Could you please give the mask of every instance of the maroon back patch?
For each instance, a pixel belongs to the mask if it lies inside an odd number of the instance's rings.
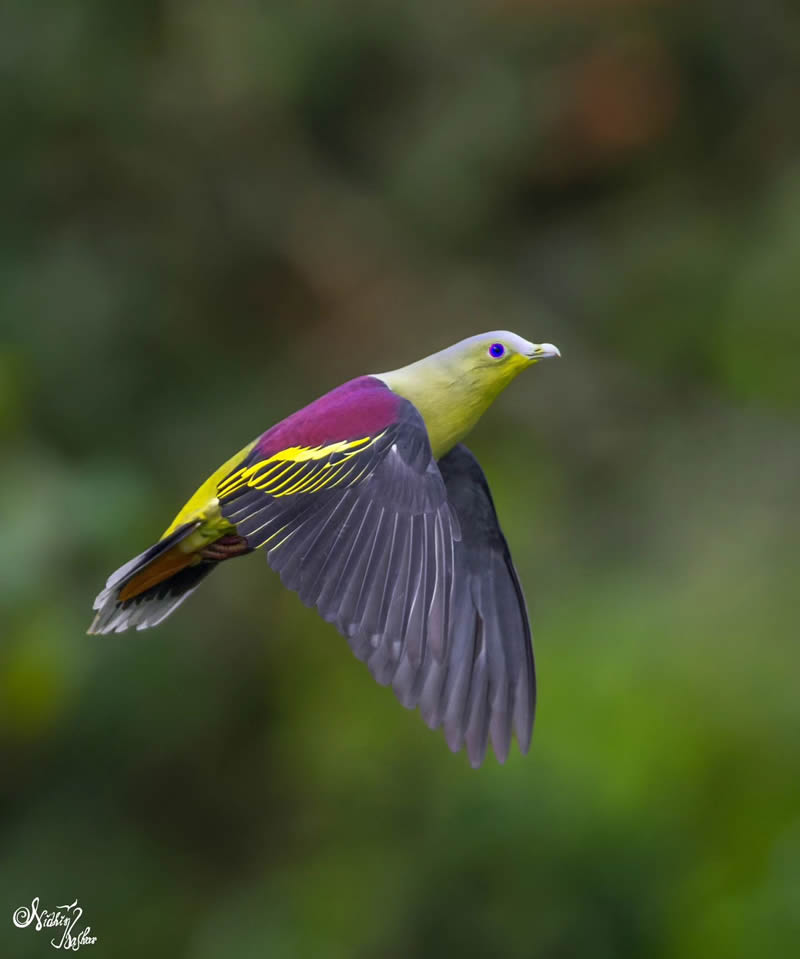
[[[396,421],[401,398],[390,390],[381,380],[371,376],[362,376],[343,384],[294,413],[267,431],[259,438],[256,447],[261,455],[268,457],[291,446],[316,447],[339,441],[377,435]]]

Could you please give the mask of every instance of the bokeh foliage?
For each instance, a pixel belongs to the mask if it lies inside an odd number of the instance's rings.
[[[343,957],[472,956],[702,959],[794,955],[800,937],[800,654],[797,631],[800,515],[800,128],[800,17],[789,2],[476,0],[466,3],[383,2],[10,0],[0,35],[0,198],[0,437],[4,454],[0,607],[0,956],[43,956],[45,936],[12,928],[11,911],[36,896],[52,906],[78,898],[99,941],[93,954],[120,957]],[[92,599],[108,572],[155,538],[196,483],[236,448],[293,409],[354,374],[400,365],[471,333],[496,327],[560,345],[564,360],[538,366],[497,403],[471,442],[487,470],[532,609],[541,687],[532,754],[474,771],[370,679],[339,636],[284,590],[258,556],[224,568],[157,632],[86,638]]]

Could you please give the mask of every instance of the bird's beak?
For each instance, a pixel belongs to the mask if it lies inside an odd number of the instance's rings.
[[[526,355],[531,362],[537,362],[541,359],[552,357],[561,357],[559,349],[554,345],[550,343],[544,343],[542,344],[531,344],[530,349],[526,351]]]

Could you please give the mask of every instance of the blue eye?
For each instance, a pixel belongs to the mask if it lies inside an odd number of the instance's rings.
[[[489,349],[489,354],[494,358],[499,358],[503,356],[505,352],[505,347],[500,343],[493,343]]]

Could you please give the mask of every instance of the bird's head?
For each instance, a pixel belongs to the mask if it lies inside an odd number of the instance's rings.
[[[493,375],[501,370],[505,376],[508,370],[513,370],[515,374],[544,358],[560,356],[560,351],[551,343],[538,344],[532,343],[509,331],[495,331],[466,338],[443,352],[458,358],[465,368],[474,369],[485,369]]]
[[[561,355],[553,344],[534,344],[509,331],[494,331],[469,338],[402,368],[382,374],[375,374],[393,390],[413,403],[422,415],[427,427],[433,450],[437,458],[450,449],[465,436],[492,402],[521,371],[544,358]]]
[[[495,396],[523,370],[544,358],[561,356],[559,350],[551,343],[536,344],[508,331],[494,331],[468,338],[455,344],[437,355],[441,362],[448,367],[451,375],[465,377]]]

